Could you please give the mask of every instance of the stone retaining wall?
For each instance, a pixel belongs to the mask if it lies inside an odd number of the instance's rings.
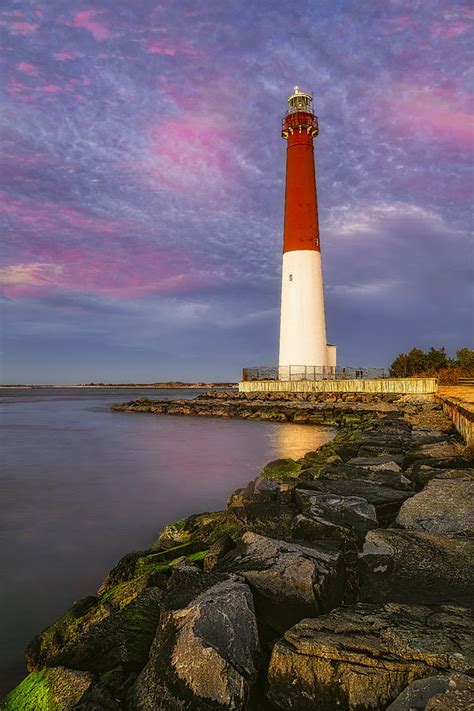
[[[343,380],[295,381],[278,381],[270,380],[239,382],[239,392],[352,392],[375,393],[422,394],[436,394],[438,383],[436,378],[407,378],[404,379]]]
[[[449,416],[457,430],[467,445],[474,446],[474,411],[464,404],[463,404],[456,399],[448,398],[440,398],[444,412]]]

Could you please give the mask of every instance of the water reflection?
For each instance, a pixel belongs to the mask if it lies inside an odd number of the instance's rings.
[[[316,427],[312,425],[304,425],[280,424],[275,431],[275,443],[278,454],[278,458],[290,458],[297,459],[303,456],[306,452],[314,450],[323,445],[334,437],[336,433],[335,429],[328,427]]]

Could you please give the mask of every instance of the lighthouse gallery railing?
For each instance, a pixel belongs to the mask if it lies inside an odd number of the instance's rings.
[[[370,379],[378,379],[387,377],[385,370],[382,368],[344,367],[340,366],[333,367],[329,366],[304,366],[293,365],[289,366],[266,366],[247,368],[243,369],[243,382],[264,380],[287,381],[319,380]]]

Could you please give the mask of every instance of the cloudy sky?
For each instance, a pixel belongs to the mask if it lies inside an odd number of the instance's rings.
[[[156,381],[170,379],[237,379],[242,365],[275,364],[277,349],[286,143],[280,138],[280,120],[294,83],[314,92],[320,127],[316,153],[320,222],[329,340],[337,344],[340,365],[385,366],[407,347],[446,346],[450,353],[472,341],[470,202],[472,195],[472,121],[469,94],[472,4],[454,0],[211,0],[207,2],[139,0],[5,0],[0,11],[0,25],[5,37],[4,63],[2,195],[4,354],[3,382]]]

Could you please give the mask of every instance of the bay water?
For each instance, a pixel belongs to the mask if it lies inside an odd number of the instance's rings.
[[[100,389],[0,389],[1,440],[0,519],[0,698],[24,676],[23,651],[29,640],[66,611],[73,601],[95,592],[102,579],[124,554],[150,546],[164,524],[190,515],[224,508],[229,494],[256,476],[263,465],[276,458],[303,456],[305,452],[316,449],[334,436],[333,429],[312,426],[230,419],[111,412],[110,405],[143,396],[159,398],[196,397],[198,390]]]

